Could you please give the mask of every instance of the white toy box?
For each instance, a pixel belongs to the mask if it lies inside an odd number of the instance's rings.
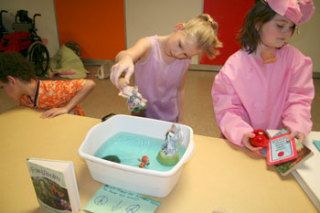
[[[172,123],[163,121],[126,115],[115,115],[105,121],[96,125],[90,129],[79,149],[79,155],[85,159],[91,175],[96,181],[143,194],[158,197],[163,197],[167,196],[176,184],[179,178],[184,164],[190,158],[194,148],[193,131],[190,127],[182,124],[178,124],[182,130],[183,138],[182,144],[186,149],[185,153],[180,158],[179,162],[168,171],[159,171],[146,169],[117,163],[105,160],[93,155],[107,139],[119,132],[127,132],[156,138],[163,139],[167,131],[171,128]]]

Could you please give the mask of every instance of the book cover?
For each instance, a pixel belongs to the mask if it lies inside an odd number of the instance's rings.
[[[78,189],[75,176],[73,162],[69,161],[60,161],[56,160],[40,159],[31,158],[27,160],[28,168],[40,207],[50,212],[59,212],[63,213],[72,212],[78,212],[80,208],[80,201]]]
[[[301,143],[296,139],[295,140],[296,147],[297,153],[297,157],[294,159],[290,161],[276,165],[274,167],[278,173],[279,173],[284,176],[288,175],[289,174],[294,170],[299,167],[302,163],[312,155],[312,153],[310,149]]]
[[[267,164],[270,165],[276,165],[284,163],[292,160],[296,158],[297,157],[297,153],[295,139],[288,136],[290,135],[286,133],[284,134],[278,135],[271,138],[270,139],[268,146],[267,153]]]

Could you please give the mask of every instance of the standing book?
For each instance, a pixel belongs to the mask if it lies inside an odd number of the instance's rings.
[[[66,213],[71,212],[78,212],[80,208],[80,201],[78,189],[75,176],[73,162],[69,161],[65,161],[42,159],[30,158],[27,159],[27,163],[29,171],[36,194],[40,207],[50,212]]]

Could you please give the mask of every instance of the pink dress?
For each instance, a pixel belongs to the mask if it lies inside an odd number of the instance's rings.
[[[212,96],[215,116],[220,129],[225,137],[230,141],[238,145],[243,146],[242,139],[244,133],[250,132],[254,129],[277,129],[287,127],[292,131],[299,131],[306,135],[310,132],[312,127],[311,114],[311,104],[314,97],[314,87],[312,77],[312,62],[310,58],[305,56],[298,50],[292,46],[287,45],[276,52],[277,62],[270,64],[263,64],[260,58],[248,54],[244,51],[240,50],[231,56],[217,75],[212,88]]]
[[[178,89],[181,83],[181,81],[190,63],[190,59],[176,60],[169,64],[168,64],[162,59],[161,52],[157,36],[153,36],[149,38],[152,46],[147,59],[141,62],[139,60],[135,65],[135,80],[139,90],[142,95],[147,101],[146,117],[173,122],[177,121],[179,113],[178,104]]]

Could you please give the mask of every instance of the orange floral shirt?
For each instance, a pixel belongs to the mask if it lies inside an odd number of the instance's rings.
[[[34,98],[34,102],[28,95],[23,95],[20,99],[20,105],[21,105],[40,110],[47,110],[53,108],[59,108],[67,105],[72,98],[82,89],[85,83],[85,79],[77,79],[73,80],[44,80],[46,81],[39,80],[37,92]],[[72,111],[75,115],[84,115],[84,111],[80,105],[75,106]]]

